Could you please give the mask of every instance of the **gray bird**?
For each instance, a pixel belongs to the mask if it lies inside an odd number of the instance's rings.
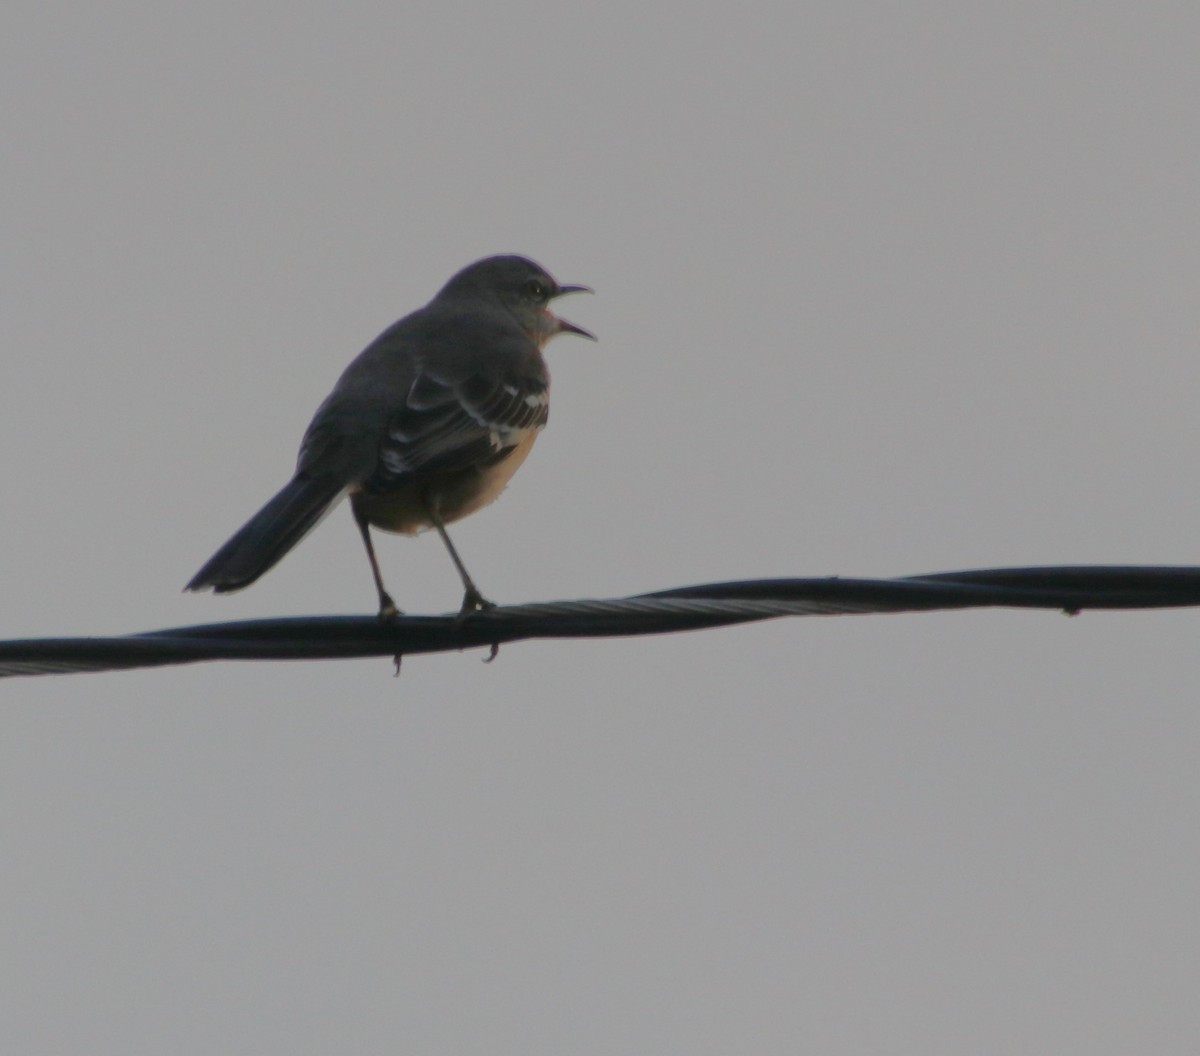
[[[371,526],[408,535],[435,527],[464,583],[463,614],[492,606],[473,583],[444,527],[494,501],[527,456],[548,415],[549,375],[540,350],[554,336],[565,331],[596,340],[591,333],[550,313],[548,303],[559,295],[591,290],[580,285],[560,285],[538,264],[519,256],[495,256],[476,262],[454,275],[429,304],[390,326],[351,363],[315,415],[303,439],[294,478],[256,514],[202,567],[184,589],[230,592],[251,584],[279,561],[347,494],[372,568],[382,619],[400,612],[384,587],[369,530]]]

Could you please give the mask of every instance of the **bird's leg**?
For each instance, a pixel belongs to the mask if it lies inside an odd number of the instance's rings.
[[[456,621],[462,621],[472,613],[495,608],[496,604],[483,596],[472,580],[455,548],[441,519],[429,504],[430,516],[462,580],[464,588],[464,598]],[[484,662],[490,662],[498,656],[499,642],[491,642],[489,655]]]
[[[429,515],[443,542],[461,578],[464,589],[464,596],[459,616],[465,616],[473,612],[496,608],[495,603],[485,598],[473,582],[447,532],[445,526],[432,503],[427,503]]]
[[[384,587],[379,567],[370,534],[368,521],[355,495],[351,497],[351,507],[367,553],[379,599],[379,620],[388,620],[400,614],[399,610],[390,595]]]

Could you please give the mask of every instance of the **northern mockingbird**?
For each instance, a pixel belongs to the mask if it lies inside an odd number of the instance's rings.
[[[363,540],[378,593],[380,618],[400,612],[383,585],[369,526],[411,535],[433,526],[438,531],[464,584],[463,613],[490,607],[470,577],[444,527],[493,501],[527,456],[548,415],[549,374],[540,351],[553,336],[565,332],[595,339],[591,333],[550,313],[548,303],[562,294],[591,290],[579,285],[560,285],[536,263],[518,256],[495,256],[474,263],[453,276],[429,304],[390,326],[349,365],[316,413],[303,439],[294,478],[235,534],[187,584],[186,590],[235,591],[252,583],[273,566],[347,494]]]

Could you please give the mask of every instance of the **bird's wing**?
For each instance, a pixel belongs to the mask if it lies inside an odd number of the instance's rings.
[[[545,377],[477,373],[453,382],[428,371],[421,371],[412,382],[402,408],[390,416],[380,443],[378,469],[367,485],[370,490],[404,478],[486,465],[502,458],[532,431],[545,425],[548,415],[548,385]]]

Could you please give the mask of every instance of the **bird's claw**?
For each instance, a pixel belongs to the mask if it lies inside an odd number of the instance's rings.
[[[468,589],[464,594],[459,616],[460,620],[474,613],[495,609],[497,604],[484,597],[476,589]]]
[[[387,622],[403,614],[389,594],[385,593],[380,594],[380,606],[378,614],[378,619],[382,622]]]

